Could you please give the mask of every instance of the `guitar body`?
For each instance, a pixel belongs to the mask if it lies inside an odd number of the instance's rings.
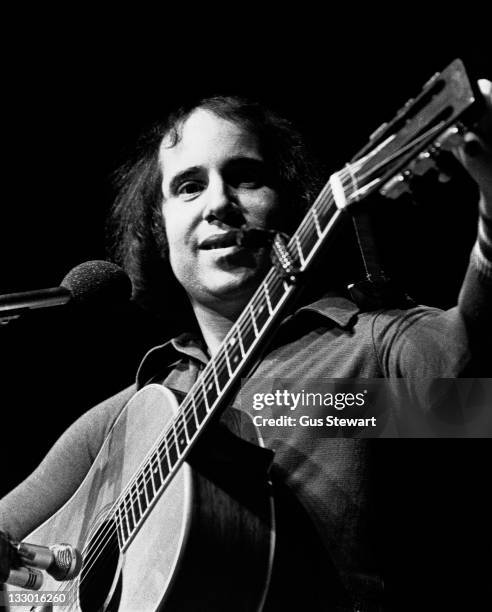
[[[257,474],[241,487],[242,466],[238,465],[239,477],[232,464],[241,464],[226,451],[207,461],[205,476],[184,463],[163,493],[125,550],[121,552],[111,510],[115,501],[134,475],[178,407],[176,399],[170,391],[160,385],[149,385],[136,394],[121,413],[85,479],[72,498],[54,515],[23,541],[46,545],[69,543],[81,552],[89,548],[91,554],[85,555],[81,572],[72,581],[58,582],[46,574],[41,592],[62,590],[75,605],[66,609],[88,612],[99,610],[139,611],[169,610],[218,611],[243,610],[247,612],[261,609],[268,583],[273,549],[273,507],[266,472],[262,481]],[[255,435],[253,425],[241,413],[232,415],[228,428],[235,427],[241,435],[237,446],[247,448],[247,453],[268,452],[249,443]],[[50,610],[50,605],[34,607],[30,604],[23,609]],[[245,500],[238,498],[251,493],[256,487],[258,495]],[[22,590],[11,586],[8,591]],[[229,433],[226,440],[236,437]]]

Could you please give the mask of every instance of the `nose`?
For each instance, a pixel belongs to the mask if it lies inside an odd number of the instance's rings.
[[[215,176],[210,178],[207,190],[207,196],[205,205],[203,211],[203,219],[209,222],[214,220],[227,221],[227,220],[236,207],[233,191],[227,183],[219,176]]]

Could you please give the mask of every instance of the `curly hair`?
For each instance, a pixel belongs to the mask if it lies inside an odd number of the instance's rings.
[[[177,282],[170,269],[165,229],[162,214],[162,176],[159,160],[159,149],[164,137],[169,138],[172,147],[180,141],[182,127],[187,118],[198,108],[209,110],[221,118],[231,121],[259,138],[265,158],[273,169],[280,201],[285,210],[282,231],[292,232],[319,190],[320,174],[314,162],[308,154],[302,137],[289,121],[272,110],[256,102],[236,96],[213,96],[191,102],[171,113],[165,121],[155,124],[138,142],[135,157],[119,169],[115,176],[117,195],[107,225],[110,257],[124,268],[131,278],[134,289],[134,299],[142,306],[157,314],[166,302],[166,297],[179,291]]]

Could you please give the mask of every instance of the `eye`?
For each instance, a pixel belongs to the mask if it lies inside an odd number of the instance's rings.
[[[248,161],[232,165],[229,169],[227,178],[230,185],[237,188],[255,189],[264,185],[266,180],[264,164],[253,161]]]
[[[263,183],[263,178],[260,173],[255,169],[246,169],[246,170],[239,172],[232,178],[232,182],[235,186],[239,187],[254,188],[261,186]]]
[[[181,183],[178,187],[177,192],[178,195],[186,196],[190,196],[199,194],[203,189],[203,185],[200,181],[194,180],[186,180]]]

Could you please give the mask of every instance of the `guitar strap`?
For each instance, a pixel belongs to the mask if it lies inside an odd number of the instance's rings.
[[[390,307],[409,308],[415,305],[414,300],[388,276],[383,267],[376,243],[370,212],[366,209],[360,209],[352,214],[352,221],[365,272],[365,279],[348,285],[348,289],[354,302],[363,310],[367,311]]]

